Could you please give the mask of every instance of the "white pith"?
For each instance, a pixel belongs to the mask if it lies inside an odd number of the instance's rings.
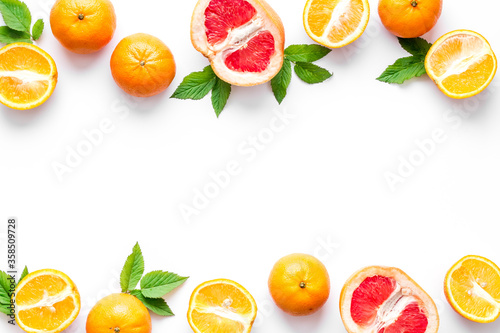
[[[263,21],[260,17],[255,17],[244,25],[228,31],[228,34],[225,40],[217,44],[213,45],[208,45],[209,50],[215,53],[222,51],[227,55],[236,51],[237,50],[245,47],[249,41],[261,32],[263,27]]]
[[[227,319],[233,321],[241,323],[245,328],[250,326],[252,322],[252,319],[241,315],[235,312],[234,308],[231,307],[232,302],[231,298],[227,298],[220,306],[212,307],[196,307],[196,311],[200,313],[213,314],[219,317]]]
[[[475,281],[472,282],[473,286],[473,287],[471,291],[471,296],[474,295],[486,301],[498,309],[500,309],[500,305],[499,301],[494,298],[483,288]]]
[[[17,79],[21,81],[25,84],[40,81],[49,81],[51,80],[51,76],[37,73],[31,71],[25,70],[19,70],[15,71],[0,71],[0,77],[12,77]]]
[[[50,312],[55,312],[54,304],[64,301],[67,297],[73,297],[73,293],[72,288],[68,286],[61,292],[56,295],[50,296],[48,295],[47,291],[44,291],[44,295],[42,299],[35,304],[23,305],[17,305],[16,307],[17,311],[29,310],[34,308],[47,307],[52,311]]]
[[[411,291],[407,288],[403,289],[398,283],[396,288],[387,300],[382,304],[377,312],[377,316],[375,321],[370,325],[373,329],[372,332],[377,333],[381,328],[387,327],[391,325],[399,318],[401,314],[407,306],[413,303],[418,303],[417,299],[411,295]],[[366,332],[370,332],[369,328]]]

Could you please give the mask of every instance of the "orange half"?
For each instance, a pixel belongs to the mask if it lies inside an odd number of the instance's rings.
[[[47,269],[34,272],[26,276],[16,288],[15,292],[16,298],[16,321],[21,329],[29,333],[57,333],[62,331],[68,327],[76,318],[80,310],[80,296],[76,287],[69,277],[63,273],[55,270]]]
[[[428,74],[434,81],[443,93],[452,98],[458,99],[467,98],[476,95],[481,92],[490,84],[494,77],[497,69],[497,59],[487,40],[482,36],[476,32],[465,30],[456,30],[445,35],[438,39],[433,45],[426,56],[425,63],[425,67]]]
[[[489,323],[495,321],[500,315],[500,269],[496,264],[485,258],[478,256],[466,256],[459,261],[451,268],[446,276],[444,286],[445,294],[451,306],[462,316],[470,320],[481,323]]]
[[[225,332],[238,333],[247,333],[251,331],[252,326],[257,314],[257,306],[255,301],[249,292],[243,287],[234,281],[223,279],[218,279],[203,283],[194,290],[190,300],[189,308],[187,316],[189,324],[195,333],[221,333]]]
[[[342,47],[351,43],[360,37],[365,30],[369,20],[370,10],[368,0],[308,0],[305,6],[303,16],[304,26],[307,33],[312,39],[324,46],[332,48],[337,48]]]
[[[31,109],[44,103],[52,94],[56,86],[58,73],[55,62],[50,55],[37,46],[27,43],[16,43],[5,46],[0,50],[0,103],[14,109],[23,110]]]

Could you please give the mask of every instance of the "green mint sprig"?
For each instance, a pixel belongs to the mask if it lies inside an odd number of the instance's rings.
[[[144,259],[139,244],[136,243],[131,254],[127,258],[120,276],[120,285],[123,293],[128,293],[136,297],[151,311],[161,316],[174,316],[173,312],[163,298],[167,294],[183,284],[189,277],[182,277],[174,273],[159,270],[148,273],[143,276],[144,272]],[[140,289],[135,288],[140,282]]]
[[[11,287],[11,282],[7,273],[0,271],[0,312],[1,312],[7,315],[11,315],[11,306],[10,308],[12,293]],[[27,267],[25,267],[20,277],[15,285],[17,286],[24,278],[29,273]]]
[[[410,79],[426,74],[425,63],[425,58],[432,44],[421,38],[412,38],[410,39],[398,38],[400,44],[411,56],[398,59],[394,64],[389,66],[377,79],[382,82],[401,84]]]
[[[42,19],[37,20],[31,28],[32,18],[30,11],[25,3],[18,0],[0,0],[0,12],[6,25],[7,26],[0,26],[0,43],[4,44],[8,44],[20,42],[32,43],[40,38],[44,28],[44,23]]]
[[[288,87],[291,81],[293,63],[295,72],[300,79],[309,84],[320,83],[331,77],[333,74],[312,63],[326,56],[331,50],[322,46],[314,44],[315,45],[291,45],[285,51],[285,59],[281,70],[271,81],[271,86],[278,103],[282,102],[286,95]],[[172,98],[198,100],[202,99],[211,92],[211,96],[212,106],[218,118],[226,105],[231,92],[231,85],[218,77],[209,65],[199,72],[194,72],[185,77],[171,97]]]
[[[283,65],[280,71],[271,81],[272,90],[278,103],[281,104],[287,93],[287,90],[291,82],[292,74],[292,63],[294,66],[294,70],[297,76],[303,81],[309,84],[314,84],[323,82],[334,75],[325,69],[313,64],[313,62],[320,60],[331,52],[331,49],[316,44],[308,45],[302,44],[300,45],[292,45],[286,48],[284,52],[285,57]]]

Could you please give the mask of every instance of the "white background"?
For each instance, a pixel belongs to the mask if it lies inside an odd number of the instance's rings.
[[[136,241],[140,242],[148,270],[163,269],[190,276],[188,282],[165,298],[177,316],[168,319],[153,315],[154,332],[191,332],[185,317],[191,292],[200,282],[221,277],[233,279],[244,285],[257,300],[260,310],[253,332],[344,332],[338,309],[339,294],[344,282],[356,269],[375,264],[396,266],[406,271],[436,300],[441,316],[441,333],[499,332],[500,324],[479,325],[460,318],[447,303],[441,290],[446,270],[465,254],[480,254],[500,263],[498,236],[499,227],[500,149],[499,78],[480,96],[463,101],[454,101],[443,95],[427,76],[400,86],[385,84],[374,80],[387,66],[406,54],[394,37],[381,26],[374,0],[369,26],[362,38],[344,49],[336,50],[318,63],[336,73],[332,79],[320,85],[308,86],[294,76],[286,100],[278,107],[268,84],[250,88],[234,87],[228,105],[218,120],[213,113],[209,98],[197,102],[168,99],[184,76],[207,65],[207,61],[192,47],[189,34],[190,17],[196,1],[114,1],[119,25],[111,43],[98,54],[82,56],[65,51],[52,35],[47,21],[51,0],[26,1],[37,17],[45,17],[46,29],[39,45],[52,55],[59,69],[59,81],[53,96],[43,106],[31,111],[16,111],[0,106],[0,216],[4,239],[7,216],[16,215],[20,220],[19,261],[32,271],[45,268],[61,269],[75,281],[82,295],[82,312],[68,332],[84,333],[87,312],[99,298],[118,290],[118,273]],[[141,31],[161,38],[172,50],[177,61],[177,75],[171,87],[162,95],[137,102],[126,96],[113,82],[108,63],[114,47],[124,37]],[[274,307],[267,290],[267,277],[276,259],[293,252],[311,253],[321,258],[331,274],[332,294],[323,310],[307,318],[292,318]],[[450,30],[465,28],[482,33],[500,54],[500,36],[498,32],[498,5],[493,1],[447,0],[437,26],[425,38],[432,42]],[[178,210],[181,204],[191,205],[197,189],[201,190],[212,181],[208,173],[222,171],[231,160],[239,161],[241,172],[187,224]],[[75,149],[85,138],[82,132],[96,129],[104,118],[112,121],[114,131],[60,181],[52,168],[54,162],[65,163],[68,147]],[[445,138],[415,171],[392,191],[384,177],[385,172],[397,172],[401,157],[407,159],[419,149],[414,141],[430,139],[434,130],[442,130]],[[302,12],[305,1],[269,0],[285,24],[287,44],[312,43],[302,28]],[[277,112],[294,114],[294,118],[251,160],[237,148],[267,128]],[[6,323],[5,315],[0,321],[1,332],[20,332]],[[0,256],[0,268],[6,269],[6,253]]]

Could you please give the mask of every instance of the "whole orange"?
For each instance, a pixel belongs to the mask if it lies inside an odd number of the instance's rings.
[[[116,27],[116,17],[113,5],[109,0],[57,0],[52,8],[50,15],[50,23],[53,34],[64,47],[73,52],[80,54],[89,54],[100,50],[110,42],[114,34]]]
[[[285,312],[294,316],[303,316],[312,314],[319,310],[327,301],[330,293],[330,282],[329,275],[325,266],[319,260],[312,256],[305,254],[292,254],[282,258],[276,262],[270,274],[268,284],[271,295],[277,306]]]
[[[124,38],[116,47],[111,58],[110,64],[112,75],[115,81],[124,91],[133,96],[140,97],[149,97],[158,94],[166,89],[170,84],[174,78],[176,73],[176,67],[174,58],[169,48],[159,39],[147,34],[139,33]]]
[[[139,299],[129,294],[121,293],[117,293],[105,297],[98,302],[91,310],[87,318],[86,329],[86,333],[151,333],[152,329],[151,318],[149,312]]]
[[[380,0],[378,9],[379,15],[384,26],[393,34],[399,37],[406,38],[413,38],[421,36],[431,30],[437,22],[442,12],[442,0]]]

